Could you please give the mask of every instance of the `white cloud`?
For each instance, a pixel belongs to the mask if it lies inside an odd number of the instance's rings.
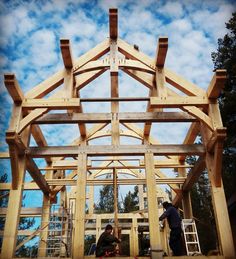
[[[168,16],[172,18],[179,18],[183,16],[184,12],[182,4],[179,2],[169,1],[168,0],[164,6],[159,8],[158,11],[159,12],[163,14],[164,15]]]

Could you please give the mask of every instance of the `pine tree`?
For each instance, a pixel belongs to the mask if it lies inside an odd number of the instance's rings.
[[[129,191],[127,195],[126,193],[126,196],[125,196],[123,204],[124,212],[128,212],[135,211],[139,209],[139,205],[138,192],[138,186],[135,186],[134,188],[134,192]]]

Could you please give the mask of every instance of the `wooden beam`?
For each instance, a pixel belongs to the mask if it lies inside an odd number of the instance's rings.
[[[154,169],[154,157],[153,153],[145,153],[146,176],[147,193],[148,209],[149,226],[150,240],[150,246],[152,250],[159,249],[161,248],[160,243],[160,231],[157,231],[157,227],[159,223],[159,213],[157,203],[156,187]]]
[[[41,173],[34,161],[31,157],[27,157],[26,164],[26,168],[27,170],[30,174],[32,178],[33,178],[35,182],[40,188],[43,192],[44,194],[48,196],[50,192],[50,189],[44,177]]]
[[[208,152],[212,152],[214,151],[214,147],[217,141],[224,141],[227,135],[227,133],[226,135],[227,129],[224,127],[220,128],[217,128],[212,134],[207,144],[207,150]]]
[[[116,39],[118,35],[118,9],[116,8],[110,8],[109,11],[109,24],[110,38],[112,39]]]
[[[24,95],[22,91],[14,74],[4,74],[4,83],[10,95],[15,103],[21,103],[23,101],[24,97]]]
[[[47,182],[49,186],[63,186],[61,185],[68,186],[76,186],[76,179],[47,179]],[[183,184],[186,178],[184,177],[178,177],[176,178],[156,178],[155,180],[156,184]],[[117,182],[118,185],[133,185],[146,184],[146,180],[144,179],[136,179],[132,178],[128,179],[129,178],[125,179],[118,179]],[[113,185],[114,183],[113,179],[94,179],[90,180],[87,180],[87,185],[90,186],[110,185]]]
[[[65,68],[68,69],[72,68],[73,66],[72,54],[71,53],[70,43],[69,39],[60,39],[60,47],[63,60]]]
[[[188,81],[182,77],[178,75],[172,71],[166,68],[164,68],[165,75],[166,79],[166,82],[177,88],[177,89],[190,96],[205,96],[206,98],[206,91],[201,88],[198,86]]]
[[[66,69],[64,69],[57,72],[45,80],[28,91],[25,95],[26,98],[41,98],[45,96],[49,93],[54,90],[64,82],[64,78],[66,73]]]
[[[113,155],[118,156],[122,156],[126,155],[135,156],[141,155],[148,151],[152,152],[156,155],[204,155],[205,151],[202,145],[198,144],[199,145],[194,144],[192,145],[123,145],[115,147],[115,146],[104,145],[96,146],[98,145],[82,147],[84,146],[68,146],[61,146],[39,147],[31,147],[27,149],[27,154],[32,157],[45,157],[49,156],[56,157],[73,157],[78,155],[78,151],[86,153],[90,156],[109,156]]]
[[[208,98],[218,98],[222,90],[225,86],[225,84],[227,77],[227,71],[224,69],[217,69],[209,85],[207,90],[207,94]]]
[[[194,106],[203,107],[208,105],[209,103],[208,99],[203,97],[169,97],[165,98],[159,97],[150,97],[150,101],[151,107],[171,108],[178,108],[184,106]]]
[[[78,98],[70,98],[66,99],[58,98],[55,98],[51,99],[25,99],[22,104],[22,108],[25,109],[30,110],[28,109],[46,108],[50,110],[56,110],[60,109],[64,110],[69,108],[70,109],[78,109],[78,108],[80,105],[80,99]]]
[[[165,61],[168,48],[168,37],[160,37],[158,41],[158,44],[156,54],[156,66],[159,68],[163,68],[164,66]]]

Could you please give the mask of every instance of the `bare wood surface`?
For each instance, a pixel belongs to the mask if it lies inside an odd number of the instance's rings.
[[[69,69],[73,67],[72,53],[71,52],[70,43],[69,39],[61,39],[60,42],[61,53],[62,55],[64,65],[66,69]]]
[[[204,155],[205,151],[202,145],[197,145],[139,145],[124,145],[116,147],[111,146],[107,145],[95,146],[79,147],[79,151],[86,153],[90,156],[104,156],[117,155],[121,156],[126,155],[130,155],[134,156],[143,154],[146,152],[150,151],[157,155]],[[68,157],[72,156],[73,158],[78,152],[78,148],[75,146],[51,146],[49,147],[32,147],[27,149],[28,155],[34,157],[44,157],[51,156],[56,157],[60,156]]]
[[[14,74],[4,74],[4,83],[10,95],[15,103],[21,103],[23,101],[24,97],[24,95],[22,91]]]

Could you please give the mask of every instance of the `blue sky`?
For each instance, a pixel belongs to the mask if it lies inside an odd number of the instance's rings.
[[[120,0],[116,1],[112,0],[90,1],[83,0],[75,1],[58,0],[46,1],[30,1],[19,0],[15,1],[0,1],[0,53],[0,68],[1,72],[0,85],[0,98],[1,106],[0,119],[1,123],[0,134],[0,151],[8,150],[5,141],[5,132],[8,126],[11,111],[12,101],[3,84],[3,73],[14,72],[24,93],[54,73],[63,68],[63,64],[60,51],[60,38],[69,38],[71,43],[73,58],[78,57],[108,37],[108,11],[110,7],[118,7],[119,36],[132,45],[137,44],[140,50],[151,57],[155,56],[158,37],[167,35],[169,39],[169,47],[166,62],[166,66],[202,88],[206,89],[213,75],[213,65],[211,59],[211,52],[217,50],[217,39],[226,35],[225,23],[230,19],[232,12],[236,10],[234,1],[218,0],[201,1],[197,0],[168,1],[146,0]],[[80,135],[77,126],[41,126],[49,145],[68,144]],[[187,124],[179,124],[175,128],[158,125],[153,126],[152,133],[159,136],[162,143],[170,143],[174,139],[177,143],[181,143],[188,128]],[[88,97],[95,97],[108,96],[109,92],[108,73],[105,74],[81,91],[81,96]],[[127,76],[122,75],[120,79],[121,94],[131,96],[147,96],[148,92],[146,88],[135,82]],[[86,112],[100,112],[107,111],[108,105],[91,104],[84,107]],[[139,109],[145,111],[145,107],[127,104],[123,104],[120,111],[135,111]]]

